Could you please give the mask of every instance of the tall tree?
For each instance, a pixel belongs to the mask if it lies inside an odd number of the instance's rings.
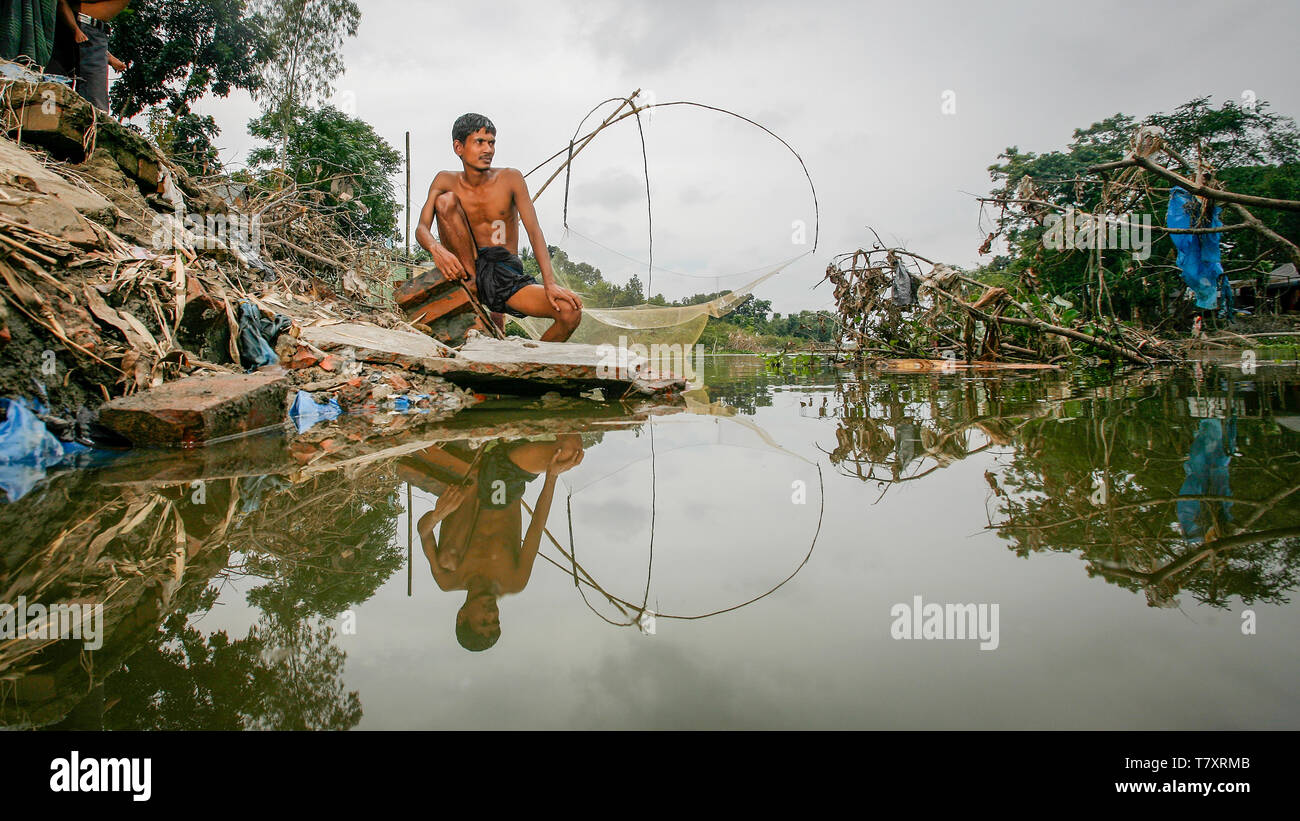
[[[287,144],[295,113],[329,96],[335,79],[344,71],[341,49],[346,37],[356,36],[362,13],[354,0],[253,0],[254,8],[265,20],[270,43],[270,58],[263,66],[262,83],[256,94],[263,106],[263,113],[272,115],[267,122],[278,129],[282,161],[287,150]]]
[[[267,56],[268,41],[260,19],[251,13],[245,0],[143,0],[129,7],[116,18],[111,50],[131,61],[127,69],[111,89],[112,109],[123,117],[132,117],[153,106],[150,119],[156,135],[174,135],[179,143],[161,146],[176,151],[179,160],[193,171],[216,157],[210,140],[219,131],[210,117],[201,117],[191,111],[192,104],[209,93],[224,97],[237,87],[256,92],[262,82],[260,64]]]
[[[281,140],[280,151],[266,145],[253,150],[249,156],[249,164],[265,166],[276,162],[299,185],[328,194],[336,205],[340,229],[354,236],[380,240],[391,238],[396,231],[398,204],[391,176],[400,168],[401,155],[364,121],[350,117],[331,106],[310,110],[299,107],[290,112],[288,129],[281,135],[281,122],[276,112],[269,112],[248,124],[251,135],[270,141]]]

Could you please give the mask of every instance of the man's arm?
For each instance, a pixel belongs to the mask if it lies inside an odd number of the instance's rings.
[[[434,263],[443,274],[450,279],[459,279],[467,275],[463,265],[455,254],[445,247],[433,236],[432,227],[435,216],[435,204],[438,197],[451,189],[455,179],[447,172],[440,172],[435,177],[430,187],[428,197],[421,211],[415,235],[418,244],[430,252]]]
[[[568,289],[559,287],[555,281],[550,256],[522,173],[515,169],[506,169],[510,175],[511,187],[518,213],[539,266],[547,296],[553,308],[559,310],[558,300],[568,301],[577,309],[581,309],[582,303],[578,295]]]
[[[78,22],[77,17],[67,0],[59,0],[58,5],[58,12],[64,24],[68,26],[73,33],[75,43],[81,43],[85,42],[89,39],[80,28]]]

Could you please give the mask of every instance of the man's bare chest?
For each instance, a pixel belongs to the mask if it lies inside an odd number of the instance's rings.
[[[497,181],[473,187],[468,186],[458,181],[456,188],[456,193],[471,223],[475,224],[490,223],[496,220],[507,220],[514,216],[515,210],[512,193],[504,183]]]

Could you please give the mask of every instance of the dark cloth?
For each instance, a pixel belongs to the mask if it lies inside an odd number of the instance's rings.
[[[63,15],[58,13],[53,44],[53,51],[47,67],[47,73],[65,76],[75,79],[79,70],[80,46],[76,41],[75,32],[65,21]],[[74,16],[80,11],[80,0],[69,0]]]
[[[528,482],[537,478],[538,474],[529,473],[516,465],[508,456],[510,448],[502,446],[490,447],[481,459],[477,483],[480,506],[484,509],[498,510],[506,508],[521,498]],[[506,499],[501,502],[494,501],[494,495],[499,499],[502,488]],[[497,482],[504,483],[498,487]]]
[[[278,335],[292,327],[292,320],[287,316],[276,314],[271,320],[264,317],[256,305],[250,302],[244,302],[239,305],[238,320],[239,332],[237,340],[241,363],[246,369],[250,370],[279,363],[279,358],[274,349],[274,345]]]
[[[525,273],[521,259],[502,246],[492,246],[478,249],[476,264],[476,288],[481,303],[490,311],[509,314],[516,317],[525,317],[525,314],[508,306],[506,301],[524,287],[531,284],[538,284],[535,278]]]
[[[108,71],[109,33],[98,26],[82,24],[82,31],[88,37],[87,41],[80,44],[79,65],[75,86],[76,91],[98,108],[106,113],[110,112],[108,93]]]
[[[895,305],[902,307],[914,305],[915,301],[910,274],[899,260],[895,260],[893,271],[893,301]]]
[[[21,56],[29,58],[42,67],[48,64],[54,43],[56,28],[57,0],[0,0],[0,58],[15,61]]]

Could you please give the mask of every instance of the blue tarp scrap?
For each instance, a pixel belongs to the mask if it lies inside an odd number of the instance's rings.
[[[0,487],[10,502],[20,499],[43,480],[47,469],[63,462],[66,457],[89,450],[85,446],[75,442],[61,442],[50,432],[33,411],[23,403],[9,398],[0,398],[0,408],[6,417],[0,424]]]
[[[1224,309],[1230,308],[1231,291],[1221,265],[1220,246],[1221,232],[1197,234],[1171,233],[1171,238],[1177,251],[1177,264],[1187,285],[1193,292],[1197,307],[1204,309],[1218,308],[1220,291],[1224,293]],[[1201,202],[1182,187],[1174,186],[1171,191],[1166,219],[1167,227],[1177,229],[1222,227],[1221,207],[1216,206],[1211,210],[1209,222],[1203,224],[1199,218],[1201,211]]]
[[[410,394],[397,396],[392,399],[394,410],[400,412],[406,412],[413,409],[418,412],[425,413],[429,412],[429,407],[419,407],[418,402],[431,399],[430,395],[426,394]]]
[[[289,412],[290,417],[293,421],[299,434],[304,433],[320,421],[332,420],[337,417],[343,412],[336,398],[331,397],[328,403],[323,405],[316,402],[310,393],[300,390],[296,394]]]

